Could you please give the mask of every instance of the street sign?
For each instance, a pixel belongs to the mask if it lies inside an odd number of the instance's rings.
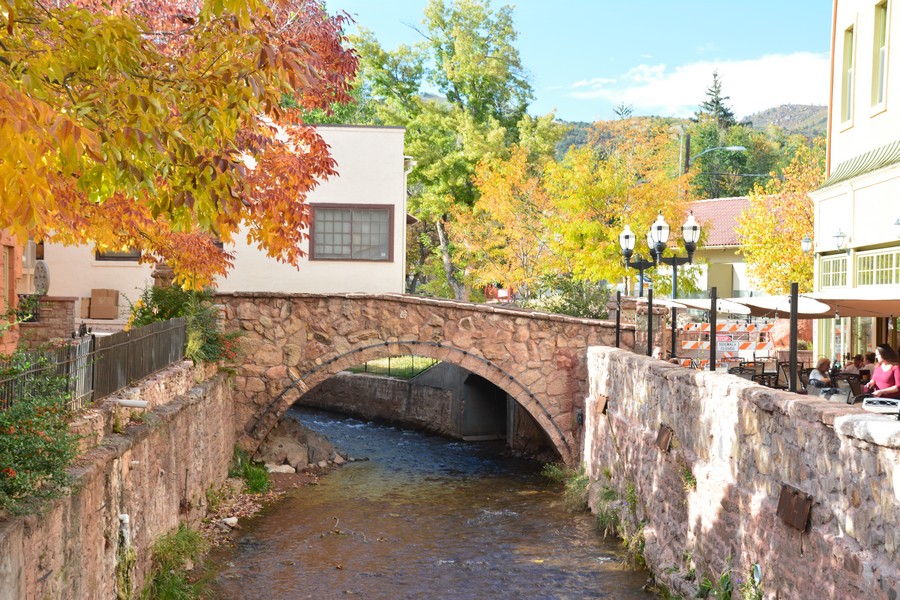
[[[717,341],[717,352],[735,352],[739,351],[740,347],[740,342],[736,341]]]

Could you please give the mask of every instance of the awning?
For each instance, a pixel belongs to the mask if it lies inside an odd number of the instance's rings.
[[[846,290],[817,292],[805,294],[805,296],[827,304],[833,308],[832,315],[835,311],[842,317],[881,317],[900,316],[900,294],[895,287],[891,290],[880,289],[876,287],[869,287],[865,288],[854,288]]]
[[[790,318],[790,295],[781,295],[777,296],[756,296],[730,299],[746,306],[750,309],[750,314],[755,317],[784,318]],[[833,308],[829,305],[802,294],[798,299],[798,318],[805,319],[827,318],[833,316]]]
[[[743,315],[747,315],[751,314],[751,309],[745,305],[740,303],[735,299],[717,298],[717,312]],[[679,299],[676,301],[688,308],[709,311],[711,302],[710,299]]]

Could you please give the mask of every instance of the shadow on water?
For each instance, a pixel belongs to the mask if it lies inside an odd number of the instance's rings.
[[[425,434],[313,411],[293,409],[286,415],[323,434],[342,452],[368,461],[350,463],[330,473],[318,486],[298,489],[243,524],[235,548],[213,554],[213,598],[247,598],[251,589],[258,598],[494,598],[650,598],[641,589],[648,575],[622,567],[619,541],[601,538],[590,514],[573,514],[564,509],[560,489],[539,476],[540,464],[499,456],[502,445],[460,443]]]

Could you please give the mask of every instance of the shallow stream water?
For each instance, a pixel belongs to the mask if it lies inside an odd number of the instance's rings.
[[[218,551],[212,557],[212,597],[226,599],[360,598],[373,599],[427,598],[432,599],[610,599],[653,598],[640,590],[648,574],[623,568],[619,542],[599,535],[590,514],[574,514],[564,508],[561,489],[540,476],[538,463],[499,456],[497,445],[461,443],[413,431],[317,412],[293,409],[287,415],[324,434],[342,452],[367,461],[349,463],[323,477],[319,485],[297,489],[255,517],[242,522],[236,548]]]

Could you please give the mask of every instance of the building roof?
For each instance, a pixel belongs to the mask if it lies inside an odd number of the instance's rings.
[[[750,206],[749,197],[735,197],[700,200],[691,203],[690,208],[706,236],[704,246],[711,247],[737,247],[740,243],[739,237],[735,229],[740,214]]]

